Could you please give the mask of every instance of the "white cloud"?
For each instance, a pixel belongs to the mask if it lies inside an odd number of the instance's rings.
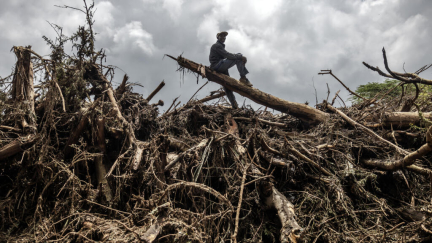
[[[112,25],[114,20],[112,13],[115,9],[112,3],[108,1],[100,1],[102,2],[98,2],[95,6],[96,10],[95,17],[94,17],[96,21],[95,24],[101,26]]]
[[[207,15],[198,27],[197,32],[197,36],[200,42],[203,43],[208,44],[216,41],[216,35],[219,31],[219,23],[213,15]]]
[[[142,28],[141,22],[136,21],[132,21],[121,28],[117,30],[113,37],[114,42],[118,45],[130,49],[135,49],[137,48],[146,54],[151,56],[156,49],[153,43],[153,36]]]
[[[281,10],[282,0],[267,0],[265,1],[255,1],[251,2],[252,6],[254,9],[256,14],[253,14],[261,20],[266,19],[273,17],[276,12],[280,10]]]
[[[169,14],[173,21],[177,21],[180,15],[181,15],[182,5],[184,1],[185,0],[164,0],[163,3],[163,8],[167,10]]]

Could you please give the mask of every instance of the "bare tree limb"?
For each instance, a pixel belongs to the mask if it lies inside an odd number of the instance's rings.
[[[148,96],[146,100],[149,102],[165,85],[164,79],[153,92]]]
[[[202,103],[215,99],[223,97],[227,94],[226,93],[222,91],[223,92],[218,93],[220,94],[212,95],[208,96],[202,99],[197,101],[198,103]]]
[[[353,91],[348,88],[343,82],[332,73],[332,70],[321,70],[321,72],[317,74],[322,75],[329,74],[334,77],[337,81],[343,85],[345,89],[351,93],[353,95],[354,95],[359,98],[363,100],[367,100],[367,99],[359,95]]]
[[[377,67],[373,67],[365,62],[362,63],[368,68],[376,72],[380,75],[384,77],[397,79],[398,80],[407,83],[419,83],[428,85],[432,85],[432,80],[424,79],[418,76],[418,74],[431,67],[432,65],[432,64],[428,66],[427,65],[421,68],[414,73],[400,73],[392,71],[389,67],[385,49],[384,47],[382,50],[384,62],[385,67],[389,74],[387,74],[382,71]]]

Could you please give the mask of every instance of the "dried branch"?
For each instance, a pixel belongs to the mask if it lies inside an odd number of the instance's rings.
[[[149,103],[151,99],[165,86],[165,82],[163,80],[158,86],[146,99]]]
[[[343,85],[345,89],[351,93],[351,94],[356,96],[357,97],[365,101],[366,99],[367,101],[367,99],[359,95],[351,90],[340,80],[332,73],[332,70],[321,70],[321,72],[317,74],[322,75],[329,74],[334,77],[337,81]]]

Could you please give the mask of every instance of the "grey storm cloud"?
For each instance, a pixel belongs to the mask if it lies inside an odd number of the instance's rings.
[[[354,90],[358,85],[385,80],[363,66],[362,61],[383,68],[381,48],[386,47],[391,67],[395,70],[413,72],[424,65],[431,63],[429,43],[432,38],[432,30],[429,26],[432,14],[432,1],[424,0],[411,1],[393,0],[325,0],[321,1],[301,0],[286,1],[280,0],[214,0],[210,1],[196,0],[138,0],[112,1],[95,1],[97,10],[95,16],[96,46],[106,50],[108,64],[117,66],[115,82],[119,82],[125,72],[130,76],[130,81],[141,84],[144,88],[136,87],[135,91],[147,96],[163,79],[167,84],[155,98],[165,100],[165,110],[177,96],[185,103],[205,81],[200,79],[198,86],[195,76],[187,73],[182,77],[175,62],[163,55],[180,55],[208,66],[209,47],[216,41],[215,34],[223,29],[229,32],[226,43],[226,49],[231,52],[240,53],[248,57],[249,78],[256,88],[290,101],[315,104],[315,88],[319,103],[327,97],[327,83],[333,96],[338,89],[345,100],[350,96],[339,83],[330,76],[318,76],[320,69],[331,69],[348,86]],[[4,77],[10,74],[15,61],[14,55],[9,50],[15,45],[31,45],[36,52],[43,55],[49,54],[49,48],[41,37],[44,35],[54,39],[56,34],[48,22],[62,26],[65,34],[70,35],[81,25],[85,24],[84,15],[77,11],[55,7],[66,5],[79,8],[83,6],[83,1],[50,0],[32,1],[15,0],[2,3],[0,22],[2,33],[0,37],[0,75]],[[209,92],[221,88],[216,84],[210,83],[197,94],[198,98],[206,96]],[[236,94],[239,103],[251,104],[255,109],[260,106]],[[234,68],[230,73],[235,78],[240,77]],[[431,77],[431,70],[422,74],[427,78]]]

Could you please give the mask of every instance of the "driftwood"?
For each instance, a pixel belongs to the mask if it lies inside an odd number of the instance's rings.
[[[401,148],[394,144],[384,139],[380,136],[378,135],[370,129],[356,122],[347,116],[347,115],[333,107],[329,104],[327,102],[326,106],[328,109],[338,114],[345,120],[350,124],[355,127],[362,129],[365,132],[371,135],[380,141],[392,147],[397,151],[402,154],[406,154],[407,152]]]
[[[15,54],[17,58],[17,62],[15,67],[15,71],[13,76],[12,85],[11,96],[14,108],[23,112],[18,114],[15,119],[15,125],[24,129],[29,127],[34,131],[36,122],[35,119],[35,107],[34,98],[35,96],[33,78],[34,80],[33,64],[31,61],[31,46],[25,47],[18,47],[14,46],[13,49]]]
[[[123,78],[122,83],[117,87],[116,92],[117,97],[120,98],[121,96],[126,90],[127,81],[129,80],[129,77],[126,73]]]
[[[31,61],[31,46],[26,47],[12,47],[17,58],[17,62],[15,67],[15,71],[13,76],[11,94],[11,103],[13,103],[13,110],[8,112],[15,114],[14,121],[16,127],[20,127],[24,133],[31,133],[27,136],[23,136],[0,148],[0,160],[4,159],[24,151],[38,141],[41,137],[34,134],[36,129],[34,97],[35,97],[33,80],[34,78],[33,65]],[[17,128],[11,128],[13,132]],[[3,126],[3,128],[7,128],[10,126]]]

